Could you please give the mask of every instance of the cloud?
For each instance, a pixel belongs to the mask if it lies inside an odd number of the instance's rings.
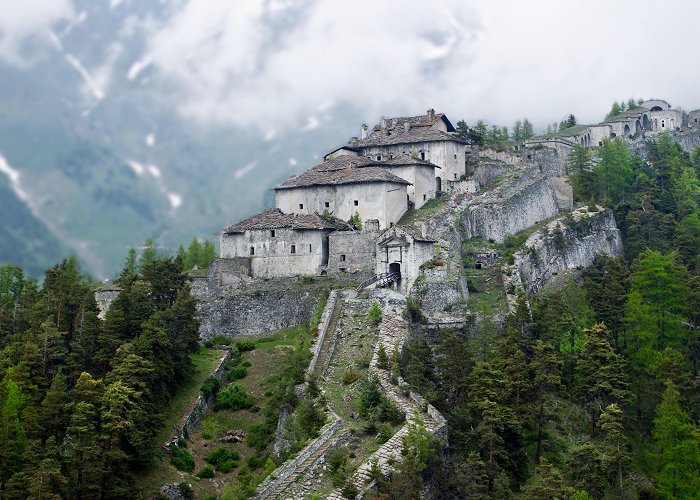
[[[669,1],[662,6],[652,0],[640,0],[632,10],[622,3],[594,0],[584,5],[567,2],[504,0],[477,2],[401,0],[372,1],[252,0],[189,0],[155,32],[144,55],[162,78],[177,86],[181,113],[204,123],[223,123],[269,130],[301,129],[312,114],[333,105],[351,104],[372,124],[381,115],[422,112],[428,107],[448,111],[455,120],[485,118],[507,124],[524,115],[542,125],[572,111],[586,121],[596,121],[615,98],[665,96],[674,103],[692,106],[698,71],[683,54],[695,46],[695,21],[700,13],[700,2]]]
[[[4,2],[0,9],[0,59],[13,64],[22,64],[26,62],[22,52],[24,47],[28,42],[38,40],[44,42],[48,40],[47,29],[57,22],[63,20],[69,20],[75,18],[75,11],[70,0],[23,0],[19,2]]]

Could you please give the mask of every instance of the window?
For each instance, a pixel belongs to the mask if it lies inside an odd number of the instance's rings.
[[[251,256],[255,255],[255,247],[253,246],[251,246],[249,251]]]
[[[296,245],[292,244],[291,247],[291,254],[296,254]]]
[[[346,268],[339,268],[340,273],[341,272],[345,272],[346,270]]]
[[[421,156],[420,154],[422,160],[425,160],[425,152],[421,152]]]
[[[390,227],[393,227],[394,225],[394,223],[392,222],[390,222]]]
[[[423,194],[423,199],[425,202],[427,195],[426,194]]]
[[[303,209],[304,208],[304,204],[302,203],[300,204],[299,205],[299,209]]]
[[[345,254],[341,254],[340,257],[340,262],[345,262],[346,260],[346,256]]]
[[[377,155],[376,158],[377,161],[381,161],[382,157],[381,159],[381,155]]]
[[[454,178],[457,179],[457,175],[458,174],[454,173]]]
[[[358,206],[359,204],[359,200],[354,200],[354,206]]]
[[[309,253],[313,252],[312,251],[312,246],[313,245],[309,244]]]
[[[276,232],[275,230],[271,230],[270,232],[270,236],[273,238],[276,237]]]
[[[457,159],[457,154],[454,154],[454,159]]]
[[[328,208],[330,207],[330,202],[326,201],[324,204],[325,207]]]

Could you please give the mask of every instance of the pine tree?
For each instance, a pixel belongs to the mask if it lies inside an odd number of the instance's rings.
[[[535,464],[540,464],[540,460],[542,452],[542,443],[544,436],[544,431],[543,429],[548,408],[547,408],[552,396],[561,388],[561,369],[562,363],[555,350],[551,345],[538,340],[535,344],[534,351],[534,356],[531,366],[534,373],[534,378],[533,385],[536,391],[536,397],[538,405],[537,420],[537,430],[535,460]]]
[[[61,438],[63,437],[63,432],[67,423],[65,419],[65,409],[70,400],[66,381],[66,377],[60,370],[54,377],[50,387],[41,403],[42,411],[42,420],[46,433]]]
[[[599,425],[604,437],[605,449],[605,453],[606,457],[616,474],[617,492],[620,498],[624,495],[623,472],[630,458],[626,448],[627,442],[623,424],[624,414],[619,405],[614,403],[606,407],[601,415]]]
[[[592,438],[595,432],[602,409],[613,403],[622,403],[629,400],[628,383],[624,368],[624,360],[614,352],[608,340],[609,332],[604,325],[599,324],[585,331],[587,338],[584,350],[577,365],[577,370],[581,378],[580,392],[582,401],[590,415],[589,432]]]
[[[13,473],[21,468],[23,455],[27,447],[28,443],[24,427],[19,419],[22,408],[22,393],[20,387],[9,377],[3,383],[0,389],[0,480],[7,480]]]
[[[206,240],[203,245],[200,257],[199,267],[202,269],[208,269],[212,261],[214,261],[217,257],[215,246],[212,241]]]
[[[526,140],[534,136],[534,129],[532,124],[526,117],[523,121],[522,134],[522,140]]]
[[[663,395],[661,403],[657,409],[653,433],[655,447],[656,477],[656,488],[661,497],[674,498],[689,498],[700,490],[700,431],[692,422],[689,416],[681,407],[679,394],[674,384],[669,381]]]
[[[146,266],[155,261],[158,256],[158,252],[153,239],[148,237],[145,242],[141,254],[139,261],[139,269],[143,270],[142,269]]]

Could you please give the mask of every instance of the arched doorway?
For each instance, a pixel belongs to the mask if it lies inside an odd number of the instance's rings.
[[[645,129],[649,129],[650,125],[651,125],[650,120],[647,114],[644,114],[642,118],[642,127]]]
[[[629,136],[631,131],[629,124],[625,124],[624,129],[624,136]]]
[[[436,191],[438,194],[442,191],[441,178],[440,176],[436,177]]]
[[[651,111],[662,111],[663,109],[659,106],[653,106],[651,109]]]
[[[635,135],[639,136],[642,132],[642,126],[640,120],[636,120],[635,125]]]
[[[392,273],[399,273],[400,275],[401,269],[400,263],[396,262],[392,262],[394,263],[390,263],[389,268],[389,272]]]

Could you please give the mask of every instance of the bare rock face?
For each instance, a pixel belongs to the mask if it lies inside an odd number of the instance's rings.
[[[567,270],[580,269],[590,266],[597,255],[617,256],[622,254],[623,249],[620,232],[616,225],[613,213],[598,206],[589,208],[584,206],[550,222],[547,226],[531,235],[526,241],[522,250],[516,253],[514,265],[504,268],[504,280],[513,284],[513,288],[519,288],[530,294],[539,292],[552,277]]]

